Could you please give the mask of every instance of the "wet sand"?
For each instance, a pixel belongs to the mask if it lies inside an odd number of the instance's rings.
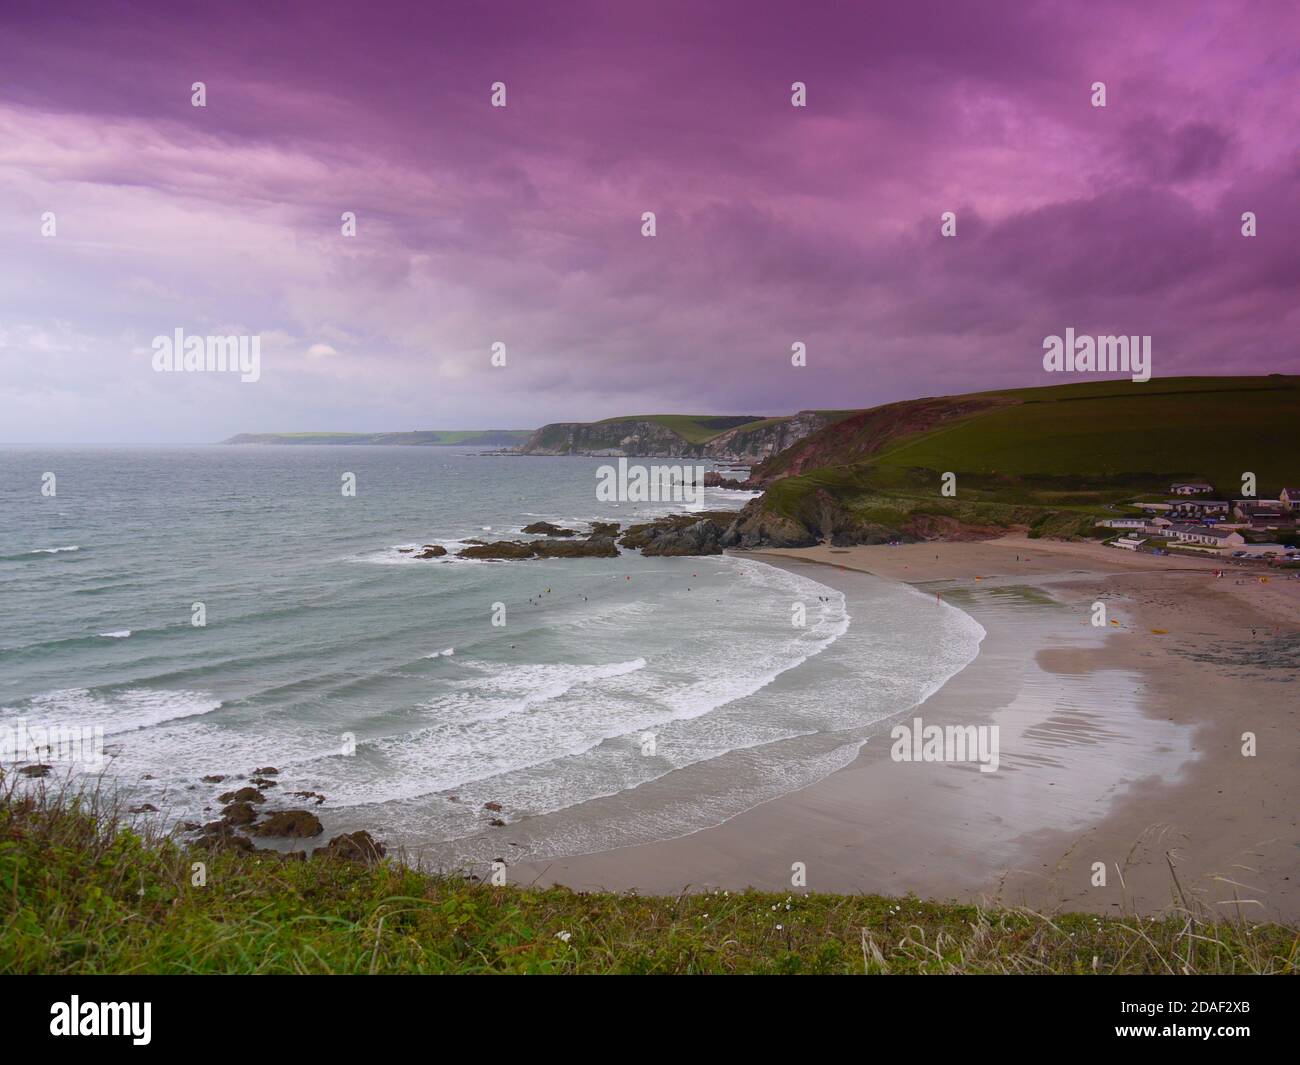
[[[1252,920],[1300,917],[1300,744],[1297,733],[1300,680],[1300,581],[1234,567],[1218,578],[1214,560],[1134,555],[1094,544],[1045,542],[1010,536],[996,541],[768,552],[757,557],[804,572],[854,598],[858,570],[913,584],[971,613],[988,631],[978,658],[915,711],[890,720],[850,765],[799,791],[763,803],[713,828],[663,842],[515,866],[511,880],[658,893],[719,888],[792,890],[792,865],[804,864],[807,890],[878,893],[1027,905],[1037,909],[1149,913],[1186,904]],[[990,774],[972,763],[894,761],[887,727],[920,716],[926,725],[997,725],[1001,765]],[[1106,628],[1091,625],[1095,602],[1107,604]],[[1243,756],[1243,733],[1254,733],[1255,755]],[[1098,862],[1106,867],[1105,885],[1096,883]]]

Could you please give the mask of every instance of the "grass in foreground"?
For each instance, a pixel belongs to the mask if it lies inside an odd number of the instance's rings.
[[[94,796],[38,793],[21,799],[10,789],[0,797],[0,971],[8,973],[1063,973],[1295,973],[1300,930],[1278,925],[1204,921],[1186,912],[1157,920],[1073,914],[1053,915],[868,896],[720,893],[657,897],[489,886],[427,875],[393,862],[371,867],[333,859],[288,860],[269,854],[190,852],[165,837],[126,826]],[[206,863],[206,886],[193,886],[195,862]]]

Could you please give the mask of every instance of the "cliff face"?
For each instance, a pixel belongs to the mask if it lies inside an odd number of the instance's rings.
[[[770,457],[828,426],[831,420],[825,415],[812,411],[802,411],[795,415],[753,428],[740,427],[721,434],[704,445],[704,455],[717,460],[755,463]]]
[[[753,463],[774,455],[827,425],[830,419],[816,412],[806,411],[790,417],[757,421],[724,431],[702,443],[692,443],[673,429],[650,420],[631,419],[591,423],[553,423],[538,429],[518,450],[524,454],[551,455],[585,455],[660,458],[678,457],[705,458],[723,462]]]
[[[644,457],[678,457],[697,453],[683,437],[664,426],[649,421],[630,419],[595,423],[551,423],[537,430],[519,449],[523,454],[554,455],[622,455]]]

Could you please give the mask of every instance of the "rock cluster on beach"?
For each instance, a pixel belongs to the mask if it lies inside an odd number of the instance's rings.
[[[228,849],[250,852],[257,850],[252,838],[271,840],[310,840],[323,834],[323,825],[315,814],[303,809],[264,809],[268,801],[263,788],[276,786],[277,782],[271,778],[279,775],[278,768],[267,766],[252,771],[252,784],[227,791],[215,797],[215,801],[222,804],[221,818],[201,825],[195,822],[183,822],[178,827],[181,832],[191,836],[190,846],[209,851]],[[357,861],[372,864],[383,857],[386,847],[362,830],[333,837],[325,846],[316,848],[312,853],[339,860]],[[314,800],[317,806],[325,802],[325,796],[313,791],[294,791],[294,797]],[[212,774],[202,778],[204,783],[215,784],[230,779],[227,774]],[[156,812],[156,808],[144,803],[130,812]],[[283,857],[303,857],[303,852],[293,852]]]
[[[522,531],[545,539],[485,541],[471,538],[454,556],[465,560],[516,561],[553,558],[618,557],[620,547],[637,550],[648,556],[703,556],[720,554],[729,549],[802,548],[829,542],[835,546],[905,542],[931,538],[978,539],[999,535],[1005,530],[961,525],[956,521],[917,520],[916,527],[893,528],[860,520],[828,492],[820,489],[803,496],[789,514],[770,507],[764,497],[750,500],[743,509],[670,515],[621,529],[617,522],[592,522],[586,535],[542,520],[526,526]],[[739,490],[759,487],[754,481],[738,482],[710,472],[705,483]],[[414,549],[398,549],[422,559],[446,556],[446,549],[426,544],[418,554]]]
[[[544,534],[546,539],[527,541],[506,540],[493,542],[471,541],[469,546],[457,552],[456,557],[481,560],[520,560],[537,558],[617,557],[619,553],[613,537],[619,529],[618,523],[591,522],[591,532],[579,539],[576,530],[566,529],[547,522],[536,522],[521,530],[527,534]]]

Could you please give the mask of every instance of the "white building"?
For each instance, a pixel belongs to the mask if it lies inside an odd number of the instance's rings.
[[[1282,557],[1290,551],[1295,550],[1277,543],[1250,543],[1235,549],[1234,553],[1243,552],[1250,557],[1257,557],[1270,555],[1278,557]]]
[[[1171,528],[1170,533],[1176,539],[1182,542],[1213,547],[1239,547],[1245,543],[1244,537],[1236,531],[1207,527],[1187,525],[1176,525]]]

